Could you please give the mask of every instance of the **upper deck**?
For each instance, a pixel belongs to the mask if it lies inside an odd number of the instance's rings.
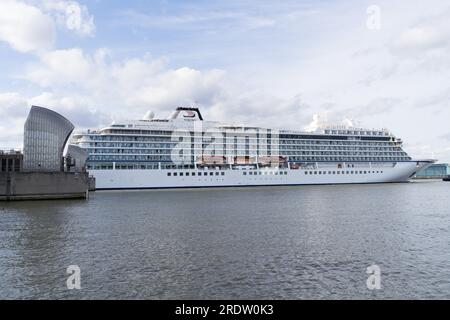
[[[188,161],[195,162],[199,157],[218,156],[225,156],[228,163],[237,157],[261,158],[263,156],[282,156],[295,163],[318,162],[389,162],[408,161],[412,159],[402,150],[402,140],[397,138],[386,129],[374,130],[349,126],[322,126],[313,131],[291,130],[281,130],[250,126],[225,124],[220,122],[204,121],[198,109],[180,108],[169,119],[155,119],[153,114],[148,114],[141,120],[115,122],[104,129],[77,133],[73,137],[73,142],[89,151],[89,162],[173,162],[174,154],[182,150],[182,154],[189,154]]]

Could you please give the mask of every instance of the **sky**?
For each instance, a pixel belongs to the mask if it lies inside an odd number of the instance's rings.
[[[0,0],[0,150],[22,146],[23,125],[32,104],[47,107],[59,112],[72,121],[78,129],[103,127],[115,120],[141,118],[149,110],[154,111],[157,117],[165,118],[178,106],[199,106],[206,120],[300,130],[310,130],[324,123],[352,123],[366,128],[387,128],[404,140],[406,151],[415,158],[433,158],[450,163],[450,2],[443,0],[345,0],[291,0],[277,1],[255,0],[180,1],[164,0],[83,0]]]

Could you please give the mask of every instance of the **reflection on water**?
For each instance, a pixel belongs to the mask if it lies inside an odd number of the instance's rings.
[[[0,203],[0,298],[133,299],[169,299],[274,298],[287,299],[320,298],[342,299],[361,298],[450,298],[450,210],[448,203],[450,184],[437,182],[383,185],[258,188],[169,191],[97,192],[87,201],[53,201],[10,203]],[[373,264],[380,265],[382,274],[382,290],[372,292],[366,288],[366,268]],[[81,269],[81,290],[66,290],[66,267],[77,264]]]

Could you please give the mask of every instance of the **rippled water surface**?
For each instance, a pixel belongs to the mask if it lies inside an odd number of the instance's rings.
[[[416,182],[407,184],[347,186],[290,187],[164,191],[94,192],[88,201],[53,201],[0,203],[0,298],[125,299],[232,299],[269,298],[290,299],[421,298],[450,298],[450,182]],[[366,286],[366,267],[376,263],[381,269],[381,290],[369,291]],[[68,290],[66,286],[68,265],[78,265],[81,269],[81,290]]]

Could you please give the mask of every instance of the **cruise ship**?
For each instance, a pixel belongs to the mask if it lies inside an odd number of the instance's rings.
[[[118,189],[147,189],[270,186],[389,183],[409,181],[417,172],[426,168],[436,161],[413,159],[402,149],[403,142],[387,130],[371,130],[349,126],[323,126],[312,132],[289,130],[281,130],[230,124],[204,120],[198,108],[180,107],[168,119],[158,119],[149,111],[142,120],[115,122],[100,130],[91,130],[74,134],[71,141],[88,152],[87,170],[96,178],[97,190]]]

